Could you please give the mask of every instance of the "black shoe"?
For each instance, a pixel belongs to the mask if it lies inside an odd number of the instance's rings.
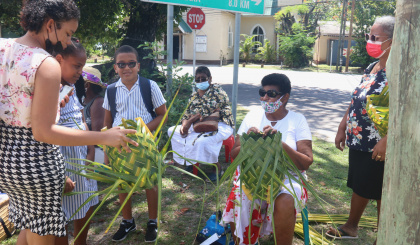
[[[192,173],[193,173],[193,165],[188,165],[187,167],[186,165],[185,171]]]
[[[207,181],[210,180],[211,182],[215,182],[217,181],[217,177],[216,173],[212,173],[208,175],[208,178],[210,179],[206,179]],[[219,180],[220,182],[220,177],[221,179],[223,173],[222,172],[221,170],[219,173]]]
[[[148,224],[147,222],[147,227],[145,239],[145,242],[155,242],[155,241],[157,237],[158,228],[157,227],[157,223],[155,221],[149,220]]]
[[[129,232],[137,230],[136,229],[136,225],[133,219],[133,223],[128,222],[124,220],[123,220],[120,225],[120,227],[118,231],[116,232],[112,238],[113,241],[120,241],[124,240],[127,236]]]

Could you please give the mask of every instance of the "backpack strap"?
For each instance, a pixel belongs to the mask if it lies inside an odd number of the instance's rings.
[[[112,119],[114,120],[116,115],[116,91],[117,93],[116,83],[114,83],[108,86],[106,91],[107,95],[108,102],[111,110]]]
[[[140,76],[139,80],[140,86],[139,86],[143,100],[144,103],[148,112],[150,113],[153,119],[157,116],[154,110],[153,105],[151,93],[151,83],[149,79],[145,78]]]

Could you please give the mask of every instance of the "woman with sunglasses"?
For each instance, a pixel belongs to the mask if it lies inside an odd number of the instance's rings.
[[[177,127],[174,135],[171,140],[172,149],[182,156],[200,161],[217,164],[220,173],[220,165],[218,162],[218,158],[223,141],[230,137],[233,132],[233,125],[234,125],[232,113],[229,104],[229,99],[225,91],[218,85],[212,83],[212,77],[209,69],[205,66],[201,66],[196,69],[195,83],[196,82],[197,91],[190,96],[190,104],[185,114],[182,119],[182,125]],[[207,132],[195,132],[193,127],[195,123],[201,119],[209,116],[216,111],[219,111],[218,126],[217,131]],[[186,164],[186,170],[193,173],[193,167],[190,162],[184,160],[174,153],[174,161],[179,164]],[[209,175],[210,180],[216,181],[216,172]],[[169,137],[174,130],[175,125],[168,130]]]
[[[395,18],[391,16],[384,16],[376,19],[369,34],[366,34],[367,43],[366,48],[369,55],[379,60],[369,65],[364,74],[361,82],[356,88],[353,93],[351,102],[339,126],[335,141],[335,145],[342,152],[346,144],[349,148],[349,168],[347,186],[353,190],[351,201],[350,212],[349,218],[346,223],[340,226],[336,229],[332,228],[325,235],[337,239],[356,239],[358,231],[358,223],[370,199],[377,200],[378,222],[379,224],[379,213],[381,205],[381,197],[387,136],[381,138],[377,130],[372,122],[367,115],[365,108],[367,95],[380,94],[384,88],[388,83],[386,76],[386,70],[385,66],[390,52],[394,28]]]
[[[300,207],[304,207],[307,200],[307,190],[302,187],[302,183],[298,183],[293,180],[286,179],[284,183],[287,188],[282,188],[275,199],[274,206],[274,213],[270,213],[270,206],[266,201],[256,200],[252,203],[240,188],[239,179],[240,170],[238,166],[234,180],[234,186],[228,198],[222,218],[222,222],[230,224],[236,244],[257,244],[258,238],[273,233],[272,220],[274,220],[276,244],[292,244],[296,218],[296,214],[301,212]],[[253,132],[266,134],[282,133],[282,146],[302,174],[306,177],[306,171],[313,162],[312,145],[312,139],[310,130],[304,115],[285,109],[290,97],[291,87],[290,81],[286,75],[273,73],[264,77],[261,82],[262,87],[259,91],[261,109],[250,111],[244,119],[241,125],[231,154],[233,158],[237,156],[241,148],[240,135]],[[293,198],[292,193],[296,194],[297,199]],[[252,213],[251,223],[248,222]],[[291,173],[298,179],[298,175]],[[251,230],[251,236],[248,235]]]

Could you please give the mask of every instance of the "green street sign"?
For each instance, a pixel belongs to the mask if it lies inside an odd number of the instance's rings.
[[[229,11],[234,12],[248,13],[257,14],[264,14],[264,0],[140,0],[142,1],[176,5],[206,8],[210,8]]]

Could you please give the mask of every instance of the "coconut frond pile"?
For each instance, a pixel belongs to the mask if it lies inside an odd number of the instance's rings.
[[[369,117],[372,121],[378,130],[381,137],[387,135],[388,128],[389,114],[389,88],[387,84],[379,95],[372,95],[366,96],[367,100],[366,106],[366,110]]]

